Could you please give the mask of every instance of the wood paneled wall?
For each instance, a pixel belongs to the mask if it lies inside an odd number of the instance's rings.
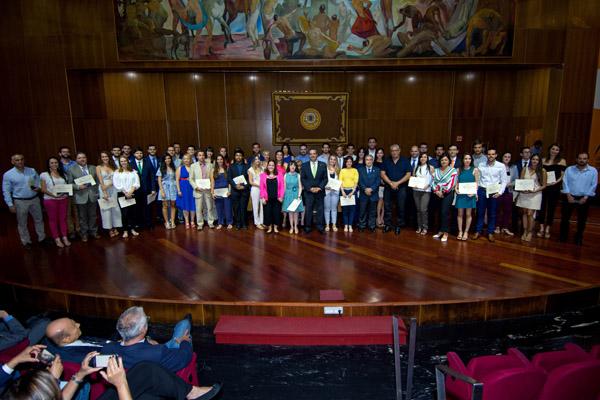
[[[479,136],[502,147],[515,148],[528,132],[540,129],[546,142],[556,139],[564,145],[568,156],[587,146],[592,111],[593,87],[600,36],[600,7],[591,0],[517,0],[514,57],[501,59],[419,59],[380,61],[274,62],[268,63],[202,62],[164,62],[122,63],[118,61],[112,0],[43,0],[32,2],[17,0],[4,3],[0,31],[0,79],[4,92],[0,99],[0,169],[9,167],[9,155],[16,151],[24,152],[33,166],[42,167],[47,157],[63,144],[94,152],[115,142],[148,143],[149,139],[161,147],[171,141],[247,147],[253,140],[270,143],[270,92],[277,89],[322,91],[329,90],[351,91],[351,140],[358,144],[371,135],[379,136],[383,145],[398,141],[407,146],[417,140],[448,143],[461,135],[465,144]],[[138,70],[137,79],[128,79],[121,71]],[[192,71],[201,74],[201,80],[190,81]],[[254,82],[247,79],[250,70],[259,77]],[[417,80],[410,84],[404,79],[412,73]]]
[[[380,145],[386,147],[399,142],[407,153],[410,145],[424,141],[430,144],[458,142],[460,147],[469,150],[472,140],[479,138],[502,149],[516,151],[529,130],[543,130],[547,110],[550,68],[520,70],[454,71],[354,72],[263,72],[203,73],[69,72],[69,88],[73,103],[74,139],[77,149],[95,154],[116,144],[146,145],[153,143],[163,150],[167,144],[176,141],[184,145],[188,144],[250,148],[252,142],[258,141],[266,148],[271,148],[271,92],[278,90],[309,91],[342,91],[350,93],[349,121],[349,138],[357,147],[365,144],[369,136],[377,137]]]

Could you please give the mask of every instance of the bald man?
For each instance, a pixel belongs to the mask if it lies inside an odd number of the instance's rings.
[[[49,323],[46,329],[46,337],[49,339],[48,344],[48,350],[54,354],[59,354],[64,361],[69,361],[79,363],[83,360],[88,353],[94,351],[100,351],[104,344],[111,343],[106,340],[86,337],[82,339],[82,334],[79,323],[69,318],[60,318]]]

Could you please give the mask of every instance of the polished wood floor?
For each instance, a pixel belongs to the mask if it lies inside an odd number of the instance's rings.
[[[3,227],[0,231],[3,266],[0,270],[0,282],[17,287],[101,298],[188,304],[228,304],[238,306],[302,306],[320,303],[319,290],[341,289],[347,305],[384,306],[440,305],[525,298],[534,299],[554,294],[600,288],[600,262],[598,248],[600,240],[600,210],[593,209],[582,247],[560,243],[555,239],[535,239],[528,245],[515,238],[499,237],[494,244],[485,240],[461,242],[452,237],[446,244],[406,229],[398,237],[391,233],[318,233],[291,235],[284,230],[279,235],[268,235],[258,230],[227,231],[205,230],[201,232],[185,230],[183,226],[168,231],[159,226],[135,239],[106,238],[74,243],[71,248],[35,247],[30,250],[23,250],[17,241],[15,223],[9,213],[0,216]],[[489,307],[476,313],[489,313]]]

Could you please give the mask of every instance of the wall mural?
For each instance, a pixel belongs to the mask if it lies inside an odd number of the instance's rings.
[[[115,0],[115,13],[120,61],[151,60],[245,60],[360,59],[423,57],[448,57],[511,56],[515,13],[514,0]]]

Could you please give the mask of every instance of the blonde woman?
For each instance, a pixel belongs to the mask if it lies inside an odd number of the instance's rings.
[[[112,200],[117,201],[117,192],[113,185],[113,177],[115,170],[112,161],[108,152],[102,151],[100,154],[100,158],[96,170],[99,183],[99,197],[102,199],[107,201]],[[122,222],[121,211],[118,205],[113,206],[115,207],[100,210],[103,228],[109,231],[110,238],[120,235],[117,229],[122,227]]]
[[[189,181],[189,178],[191,170],[191,163],[192,159],[190,154],[185,154],[182,160],[182,164],[177,168],[176,173],[177,197],[176,203],[177,207],[183,211],[186,229],[195,228],[195,213],[196,215],[195,201],[193,195],[193,189]]]
[[[339,169],[336,155],[330,155],[328,159],[327,168],[328,182],[325,187],[325,192],[326,192],[324,205],[325,219],[325,231],[330,231],[330,222],[331,224],[331,228],[334,232],[338,232],[337,223],[337,210],[340,194],[339,190],[330,189],[329,180],[336,179],[334,180],[339,180],[340,167]]]
[[[117,195],[119,198],[124,197],[127,199],[133,199],[135,191],[140,188],[140,183],[138,173],[132,170],[127,156],[120,156],[119,161],[120,167],[113,175],[113,186],[118,193]],[[140,234],[134,230],[135,222],[135,210],[133,205],[128,207],[121,207],[121,211],[123,227],[123,238],[128,238],[128,231],[135,237]]]
[[[254,221],[255,227],[261,230],[265,229],[264,228],[263,221],[263,205],[260,198],[260,175],[263,171],[262,167],[262,163],[259,156],[256,156],[252,162],[251,168],[249,168],[248,172],[251,188],[250,196],[251,196],[252,205]]]

